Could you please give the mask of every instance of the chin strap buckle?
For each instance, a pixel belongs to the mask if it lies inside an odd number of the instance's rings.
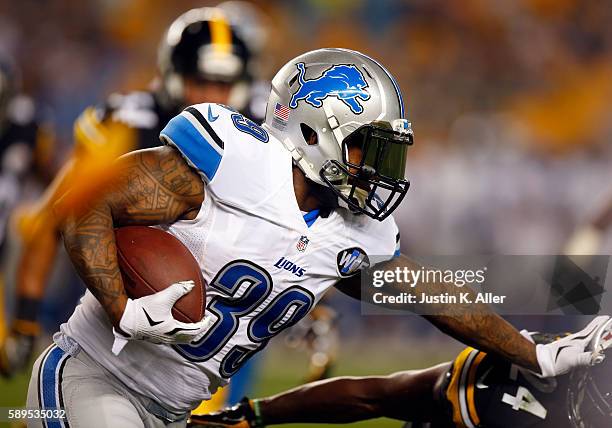
[[[411,126],[411,122],[406,119],[397,119],[392,121],[392,127],[394,131],[402,135],[409,136],[409,140],[410,140],[409,144],[413,144],[413,131]]]

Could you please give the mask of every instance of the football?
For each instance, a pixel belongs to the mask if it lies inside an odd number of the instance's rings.
[[[174,236],[159,229],[143,226],[129,226],[116,229],[115,233],[119,266],[121,271],[126,292],[130,298],[135,299],[158,292],[179,281],[191,280],[195,281],[195,287],[187,294],[179,299],[173,307],[173,315],[176,320],[184,322],[197,322],[203,318],[205,302],[205,283],[199,265],[189,250]]]

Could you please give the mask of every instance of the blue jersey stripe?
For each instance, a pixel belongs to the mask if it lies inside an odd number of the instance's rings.
[[[176,146],[187,159],[197,170],[203,174],[209,182],[213,179],[219,167],[221,161],[222,155],[216,150],[211,145],[198,129],[185,117],[181,114],[173,118],[161,132],[161,135],[169,140],[169,142]]]

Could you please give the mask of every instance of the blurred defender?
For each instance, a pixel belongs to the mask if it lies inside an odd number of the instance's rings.
[[[103,107],[86,109],[75,123],[75,146],[73,154],[37,203],[36,208],[21,220],[21,229],[24,246],[18,267],[17,290],[17,317],[13,323],[12,332],[0,350],[0,373],[10,375],[28,366],[34,338],[38,332],[37,317],[40,300],[43,296],[47,279],[53,266],[59,237],[58,224],[69,210],[79,209],[87,205],[93,195],[100,193],[116,173],[110,165],[118,156],[135,149],[142,149],[159,145],[158,135],[165,125],[186,106],[204,101],[229,104],[237,91],[242,94],[238,108],[249,105],[243,101],[245,88],[250,80],[248,66],[251,56],[246,44],[231,26],[219,8],[201,8],[189,11],[177,18],[170,26],[160,44],[158,61],[160,77],[151,90],[126,94],[112,94]],[[63,211],[52,212],[52,207],[61,196]],[[12,127],[9,136],[17,132]]]
[[[0,59],[0,248],[5,244],[8,223],[13,209],[19,200],[24,189],[24,183],[33,172],[39,179],[44,179],[44,171],[48,164],[53,141],[49,132],[41,125],[34,101],[29,97],[19,92],[19,79],[17,71]]]
[[[339,378],[305,385],[271,397],[254,400],[244,399],[239,405],[215,414],[192,417],[189,426],[193,428],[257,428],[288,423],[347,423],[382,417],[410,421],[404,428],[602,428],[612,426],[612,360],[593,367],[577,369],[568,374],[549,379],[543,379],[513,364],[472,348],[467,348],[451,363],[445,363],[426,369],[401,372],[385,377]],[[590,349],[601,351],[612,344],[612,320],[601,327]],[[555,335],[524,332],[537,343],[550,343],[555,340]],[[605,351],[612,358],[612,348]]]
[[[0,251],[6,251],[6,245],[9,221],[17,204],[22,201],[27,182],[32,178],[41,183],[47,178],[45,173],[48,167],[53,140],[49,132],[40,123],[33,100],[18,91],[18,79],[16,70],[0,60]],[[28,322],[29,306],[24,301],[20,301],[16,308],[17,321],[12,324],[8,337],[4,320],[4,305],[0,304],[0,346],[10,348],[14,354],[13,360],[26,360],[32,347],[33,337],[38,331],[38,326],[34,323]],[[8,363],[5,353],[0,352],[0,374],[6,375]],[[0,275],[0,293],[3,294],[2,275]],[[2,266],[3,271],[8,266]]]
[[[606,235],[612,226],[612,192],[603,201],[603,205],[598,208],[590,220],[585,224],[580,226],[571,237],[565,247],[565,254],[571,254],[585,255],[606,253],[606,249],[601,247],[605,241]]]

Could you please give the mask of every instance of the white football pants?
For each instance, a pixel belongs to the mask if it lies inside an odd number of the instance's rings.
[[[56,344],[51,344],[38,358],[34,364],[28,390],[27,409],[66,409],[66,419],[28,419],[28,428],[154,428],[162,427],[177,428],[186,426],[186,415],[176,415],[168,413],[152,400],[130,390],[82,350],[70,353],[66,352]]]

